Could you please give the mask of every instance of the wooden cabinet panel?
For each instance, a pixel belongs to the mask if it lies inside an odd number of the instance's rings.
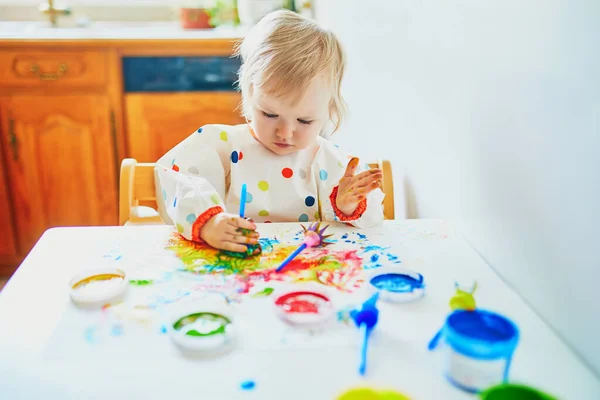
[[[51,51],[35,51],[31,50],[15,51],[11,50],[0,53],[0,82],[2,86],[36,87],[44,86],[71,87],[102,85],[107,83],[107,53],[99,51],[61,51],[57,52]]]
[[[13,143],[5,148],[5,160],[10,184],[15,223],[18,227],[18,243],[22,253],[27,252],[45,230],[54,226],[107,225],[117,223],[117,198],[116,165],[112,122],[108,97],[104,95],[18,96],[2,98],[2,104],[4,143]]]
[[[15,236],[16,232],[13,225],[13,218],[11,210],[11,205],[9,199],[9,190],[6,178],[6,171],[4,167],[4,158],[2,153],[0,150],[0,257],[7,256],[16,256],[18,253],[17,245]]]
[[[196,92],[192,93],[150,93],[126,94],[126,114],[128,129],[128,150],[130,156],[141,162],[155,162],[165,153],[201,126],[210,123],[234,125],[245,122],[237,109],[241,99],[240,94],[236,92]]]

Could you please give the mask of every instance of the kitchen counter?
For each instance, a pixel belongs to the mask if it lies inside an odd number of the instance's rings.
[[[60,41],[60,45],[66,42],[73,42],[97,45],[104,45],[117,42],[121,45],[127,42],[138,44],[142,41],[196,41],[237,39],[242,38],[246,30],[238,27],[221,27],[210,29],[187,30],[180,27],[179,23],[175,21],[157,22],[92,22],[84,27],[77,26],[52,28],[48,22],[29,21],[21,22],[0,22],[0,40],[1,44],[20,43],[27,41],[52,42]]]

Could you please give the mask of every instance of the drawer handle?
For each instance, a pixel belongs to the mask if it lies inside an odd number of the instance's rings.
[[[63,77],[67,73],[68,69],[68,65],[64,63],[61,63],[57,71],[55,72],[46,73],[42,72],[38,64],[33,64],[31,67],[31,72],[42,81],[52,81],[57,80]]]

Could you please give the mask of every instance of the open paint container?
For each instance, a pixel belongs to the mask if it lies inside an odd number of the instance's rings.
[[[431,350],[435,349],[442,338],[445,343],[445,375],[452,384],[468,392],[479,392],[494,385],[505,383],[508,379],[511,360],[519,339],[519,332],[517,326],[509,319],[499,314],[489,311],[477,309],[473,311],[459,310],[452,313],[448,316],[444,325],[428,345]]]
[[[183,350],[195,353],[212,354],[223,352],[230,350],[234,343],[234,334],[233,319],[231,313],[223,307],[215,306],[204,306],[199,304],[195,306],[189,305],[180,309],[171,316],[169,330],[170,336],[174,343]]]
[[[515,384],[501,384],[487,389],[479,394],[480,399],[485,400],[557,400],[556,398],[540,391],[537,389],[523,385]]]
[[[297,287],[279,292],[274,296],[274,305],[276,314],[283,320],[288,323],[293,325],[310,327],[322,324],[328,320],[335,314],[335,310],[333,302],[327,292],[308,285],[304,288],[300,284]]]
[[[114,268],[100,268],[81,273],[72,278],[69,284],[70,290],[70,297],[75,303],[92,306],[97,305],[102,305],[118,299],[126,293],[129,283],[125,274],[122,270]]]
[[[420,299],[424,295],[425,287],[423,275],[411,270],[394,267],[381,267],[373,270],[368,274],[367,279],[368,287],[371,292],[378,291],[380,294],[379,299],[387,302],[399,303],[410,302]]]

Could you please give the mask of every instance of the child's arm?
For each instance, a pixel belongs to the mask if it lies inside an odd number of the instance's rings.
[[[319,196],[321,203],[321,218],[325,220],[334,220],[344,222],[357,227],[364,228],[381,225],[383,218],[383,210],[382,203],[384,195],[380,188],[382,177],[382,171],[369,169],[366,165],[359,167],[359,159],[354,157],[346,164],[347,157],[342,156],[339,152],[329,152],[326,163],[328,169],[319,168],[318,177],[322,182]],[[327,174],[326,180],[322,179]]]
[[[214,217],[227,211],[224,202],[227,189],[226,181],[229,175],[231,146],[225,126],[213,125],[207,125],[195,132],[159,159],[156,165],[157,184],[163,197],[157,200],[162,200],[167,214],[177,229],[186,239],[201,242],[201,230]],[[228,224],[242,226],[251,229],[246,222],[235,221],[233,215],[226,218],[215,218],[210,225],[214,227],[215,223],[225,229]],[[208,244],[222,248],[212,234]]]

